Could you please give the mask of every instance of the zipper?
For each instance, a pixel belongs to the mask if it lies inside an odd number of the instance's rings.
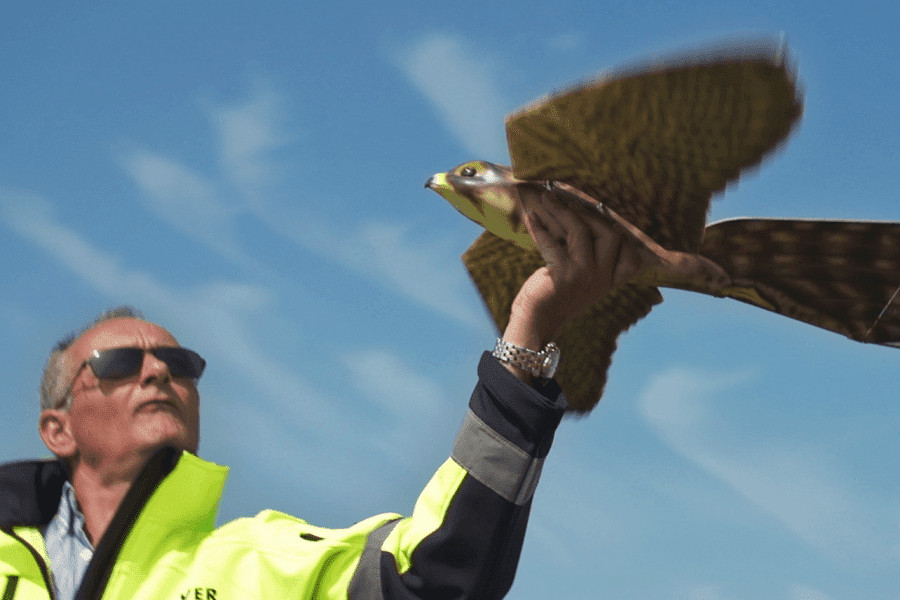
[[[336,550],[329,555],[323,560],[317,577],[312,588],[312,592],[309,597],[314,600],[319,599],[319,591],[329,568],[336,558],[341,554],[341,550]]]
[[[124,542],[141,513],[145,504],[161,481],[173,470],[181,455],[181,451],[171,447],[161,449],[151,458],[125,496],[108,527],[106,533],[95,550],[94,555],[75,595],[76,600],[98,600],[102,597]],[[0,526],[0,530],[24,545],[29,551],[40,568],[50,600],[57,600],[50,569],[40,553],[10,526]],[[20,578],[16,577],[15,583],[9,578],[5,584],[0,600],[12,600]]]
[[[100,542],[95,549],[94,555],[75,595],[75,600],[99,600],[103,596],[119,554],[126,539],[148,500],[159,484],[174,468],[182,453],[171,446],[156,453],[149,461],[126,494]]]
[[[23,538],[15,532],[12,528],[2,527],[2,531],[18,541],[27,548],[40,568],[46,588],[50,596],[51,600],[57,600],[52,582],[49,567],[37,550],[33,547]],[[8,581],[1,600],[13,600],[19,577],[9,577]]]

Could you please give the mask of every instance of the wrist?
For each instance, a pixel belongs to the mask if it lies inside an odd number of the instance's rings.
[[[531,322],[528,319],[520,320],[511,317],[508,325],[502,336],[503,339],[510,343],[530,350],[539,351],[546,343],[541,335],[536,333],[533,327],[526,325]],[[510,363],[501,361],[501,364],[509,371],[519,379],[527,384],[531,385],[535,378],[531,373]]]
[[[519,311],[513,310],[506,328],[502,336],[504,340],[521,347],[536,351],[540,351],[545,345],[555,339],[557,331],[548,324],[548,320],[539,318],[533,311]]]
[[[492,355],[502,363],[514,374],[519,378],[529,383],[535,378],[545,383],[555,375],[560,359],[560,351],[557,345],[551,341],[540,350],[534,350],[516,345],[502,338],[498,338]]]

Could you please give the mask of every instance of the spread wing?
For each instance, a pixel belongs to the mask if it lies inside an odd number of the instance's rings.
[[[656,287],[640,284],[626,284],[615,289],[589,311],[571,321],[557,341],[561,351],[562,358],[556,379],[565,393],[573,412],[586,414],[599,402],[606,380],[606,376],[619,334],[650,312],[652,306],[661,302],[662,297]],[[514,298],[524,282],[535,270],[545,264],[538,252],[528,251],[485,230],[463,255],[463,262],[493,318],[499,332],[505,330]]]
[[[706,230],[700,253],[720,265],[731,276],[733,284],[727,295],[795,319],[842,334],[854,340],[900,347],[900,298],[897,293],[900,288],[900,223],[880,222],[767,219],[733,219],[712,224]]]
[[[565,182],[600,200],[667,249],[696,251],[701,241],[711,195],[739,176],[742,170],[757,164],[784,140],[800,117],[803,108],[781,45],[757,40],[739,47],[719,48],[703,53],[660,61],[619,72],[537,102],[507,117],[506,130],[514,177],[526,180],[556,180]]]

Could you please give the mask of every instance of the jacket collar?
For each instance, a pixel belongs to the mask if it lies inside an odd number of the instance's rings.
[[[63,485],[67,478],[66,470],[60,461],[54,460],[35,460],[14,462],[0,465],[0,527],[9,527],[22,525],[42,527],[49,523],[57,511],[61,497]]]
[[[166,448],[157,453],[148,463],[123,500],[96,550],[76,596],[76,600],[101,597],[115,565],[123,552],[126,556],[131,552],[141,555],[141,548],[152,548],[172,532],[183,528],[213,530],[215,513],[228,469],[202,460],[187,452]],[[135,528],[141,530],[134,538],[128,537]]]
[[[150,459],[136,480],[120,508],[140,511],[156,491],[153,503],[172,522],[211,522],[214,518],[219,498],[228,469],[200,459],[189,453],[170,448],[163,448]],[[66,468],[60,460],[29,460],[0,464],[0,527],[25,526],[43,527],[50,522],[58,510],[64,484],[68,479]],[[173,480],[165,485],[161,485],[167,478]],[[186,498],[185,489],[192,490]]]
[[[76,595],[76,600],[101,597],[119,556],[136,547],[153,546],[172,532],[185,528],[211,531],[214,527],[215,514],[228,469],[202,460],[192,454],[164,447],[150,459],[127,493],[96,550]],[[0,528],[11,531],[13,526],[41,527],[49,523],[57,511],[67,476],[64,466],[57,460],[22,461],[0,465]],[[134,528],[140,528],[140,535],[130,543],[125,543]]]

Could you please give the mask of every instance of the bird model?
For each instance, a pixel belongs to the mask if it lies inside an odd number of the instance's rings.
[[[505,330],[514,297],[524,281],[544,263],[525,226],[521,213],[524,200],[549,192],[562,201],[601,213],[604,220],[630,236],[639,249],[644,267],[567,326],[557,341],[563,357],[557,377],[574,413],[588,413],[599,402],[618,336],[662,301],[659,286],[733,298],[864,342],[900,346],[900,223],[782,219],[733,219],[705,225],[711,197],[774,151],[798,124],[803,104],[783,45],[762,39],[656,62],[609,75],[546,98],[506,117],[506,130],[512,167],[475,160],[434,176],[425,184],[486,230],[463,255],[463,261],[500,331]]]

